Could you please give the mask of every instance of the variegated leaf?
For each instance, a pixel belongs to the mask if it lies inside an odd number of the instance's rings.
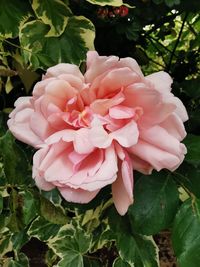
[[[73,63],[79,65],[84,59],[85,61],[86,53],[89,50],[94,49],[93,44],[95,33],[93,24],[87,19],[81,16],[77,17],[73,16],[75,17],[70,17],[66,29],[60,37],[45,37],[49,30],[49,27],[40,20],[36,20],[26,23],[21,27],[20,32],[20,40],[22,48],[22,54],[25,61],[27,63],[34,69],[41,68],[45,69],[53,65],[63,62]]]
[[[43,21],[43,23],[50,26],[50,30],[46,33],[46,37],[55,36],[60,36],[64,31],[67,25],[69,17],[70,16],[72,15],[71,11],[65,3],[64,3],[60,0],[45,0],[41,1],[37,0],[32,0],[32,7],[36,15],[39,19]]]

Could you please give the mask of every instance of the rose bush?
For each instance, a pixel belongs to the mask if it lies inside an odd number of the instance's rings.
[[[20,97],[15,104],[15,108],[10,115],[8,123],[9,128],[16,138],[38,149],[33,158],[33,177],[38,187],[47,191],[57,187],[64,198],[68,201],[80,203],[86,203],[94,198],[102,187],[112,183],[112,190],[113,200],[117,210],[121,215],[125,214],[129,206],[133,201],[133,170],[137,170],[145,174],[150,174],[153,169],[160,170],[164,168],[173,171],[180,165],[184,158],[186,151],[185,145],[180,142],[186,134],[183,124],[188,118],[186,110],[181,101],[170,92],[172,80],[166,72],[160,72],[144,77],[136,61],[131,58],[120,59],[114,56],[107,57],[98,55],[97,52],[88,52],[87,59],[87,68],[84,76],[76,65],[62,63],[48,69],[42,80],[35,85],[32,97]]]

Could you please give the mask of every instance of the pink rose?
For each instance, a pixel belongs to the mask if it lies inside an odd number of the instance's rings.
[[[160,72],[144,77],[136,61],[131,58],[120,59],[114,56],[107,57],[99,55],[95,52],[89,52],[87,56],[87,70],[83,76],[77,66],[70,64],[59,64],[48,69],[42,80],[35,85],[32,97],[20,97],[15,104],[16,108],[11,112],[8,126],[16,138],[39,149],[35,154],[33,160],[33,177],[38,187],[48,191],[57,186],[65,200],[80,203],[86,203],[93,199],[102,187],[111,184],[114,204],[121,215],[125,214],[129,206],[133,201],[133,169],[149,175],[153,169],[160,170],[164,168],[174,171],[183,161],[186,148],[180,142],[186,134],[183,124],[188,118],[186,110],[181,101],[170,92],[172,80],[166,72]]]

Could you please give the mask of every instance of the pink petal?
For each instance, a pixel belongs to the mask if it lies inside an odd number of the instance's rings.
[[[152,110],[147,113],[144,113],[144,114],[139,121],[140,126],[146,128],[146,127],[150,127],[154,125],[159,124],[166,120],[174,111],[176,108],[176,106],[174,104],[170,103],[162,103],[162,102],[152,107]]]
[[[33,116],[34,112],[30,100],[32,99],[29,97],[20,97],[15,103],[16,108],[11,112],[9,116],[10,118],[7,123],[9,128],[9,129],[15,137],[19,140],[23,142],[31,145],[35,147],[39,145],[43,142],[39,136],[31,129],[30,124],[31,117]]]
[[[121,105],[117,105],[113,107],[112,106],[109,110],[109,113],[110,117],[114,118],[115,119],[124,119],[133,118],[135,114],[135,112],[133,108],[131,108]]]
[[[124,160],[126,155],[125,154],[124,150],[116,141],[114,144],[116,153],[120,160],[123,161]]]
[[[140,131],[140,138],[145,141],[152,145],[165,151],[178,156],[186,153],[185,148],[185,146],[179,142],[176,138],[169,134],[166,130],[159,126],[154,126],[154,127]]]
[[[127,87],[129,85],[140,81],[140,77],[135,73],[130,70],[129,68],[125,67],[124,68],[114,69],[109,72],[105,76],[101,81],[99,88],[97,92],[97,96],[98,98],[102,98],[114,92],[115,92],[123,87]]]
[[[121,167],[121,171],[118,176],[118,177],[114,183],[112,185],[112,191],[113,199],[115,206],[117,210],[120,215],[125,215],[126,211],[127,213],[128,208],[133,202],[133,174],[132,170],[131,165],[129,162],[125,161],[124,160]]]
[[[173,136],[180,141],[186,136],[186,132],[182,121],[175,113],[172,113],[171,115],[167,117],[167,119],[160,123],[160,126],[166,130],[169,134]]]
[[[61,140],[65,142],[70,142],[74,141],[75,137],[75,130],[68,129],[66,130],[62,130],[57,132],[53,134],[44,141],[49,145],[56,143],[57,143]]]
[[[40,165],[42,161],[46,155],[48,151],[48,148],[44,148],[46,149],[41,149],[36,152],[33,157],[33,171],[32,175],[35,182],[38,187],[39,188],[45,191],[49,191],[53,189],[55,186],[53,184],[46,181],[45,182],[44,176],[44,172],[39,170],[40,169]]]
[[[45,173],[45,180],[49,182],[60,181],[67,183],[67,181],[73,174],[73,166],[72,162],[67,158],[68,154],[72,151],[70,147],[66,147],[65,144],[67,143],[60,142],[59,144],[53,145],[47,156],[45,160],[43,160],[43,164],[41,165],[41,169],[44,169]]]
[[[34,97],[39,97],[43,95],[44,95],[46,86],[51,82],[55,80],[57,80],[53,77],[51,78],[47,78],[44,80],[40,81],[36,83],[33,89],[33,92],[32,93]]]
[[[134,108],[137,107],[142,107],[144,111],[144,112],[148,112],[152,110],[153,107],[159,103],[160,103],[161,99],[161,95],[157,91],[150,89],[143,83],[135,83],[135,84],[128,86],[130,87],[125,88],[123,92],[125,96],[125,99],[123,103],[121,104],[123,105]]]
[[[135,59],[128,57],[120,59],[117,65],[119,68],[126,67],[130,68],[130,69],[142,78],[144,77],[142,72],[138,64]]]
[[[45,78],[54,77],[56,77],[63,74],[71,74],[75,76],[76,78],[76,76],[83,81],[84,79],[84,78],[78,67],[78,66],[72,64],[62,63],[61,63],[49,68],[48,68],[47,72],[45,76]]]
[[[74,147],[75,151],[78,153],[82,154],[86,154],[91,153],[94,149],[94,145],[90,138],[89,129],[87,128],[81,128],[75,132]]]
[[[92,123],[92,127],[89,131],[89,138],[93,146],[100,148],[106,148],[110,146],[112,142],[112,139],[107,132],[106,132],[101,124],[101,122],[96,118],[95,118]]]
[[[175,111],[174,112],[178,115],[180,119],[184,122],[188,120],[188,115],[185,107],[180,99],[176,97],[172,94],[171,94],[164,96],[164,101],[167,103],[171,103],[175,105],[176,107]]]
[[[110,136],[113,139],[118,141],[118,143],[124,147],[128,147],[132,146],[137,143],[139,134],[138,127],[137,129],[137,124],[132,120],[123,127],[111,133]]]
[[[65,99],[65,101],[66,101],[72,98],[76,95],[77,91],[72,87],[70,85],[67,81],[63,80],[54,80],[47,85],[45,89],[45,93],[46,93],[57,98]]]
[[[95,175],[88,176],[88,178],[81,184],[81,188],[87,190],[91,191],[102,188],[103,187],[114,182],[116,180],[117,174],[118,169],[117,160],[116,154],[113,146],[111,146],[106,149],[105,150],[105,158],[99,169],[96,173]]]
[[[160,71],[147,76],[144,78],[146,79],[152,83],[155,89],[161,93],[167,94],[166,93],[171,91],[171,85],[173,81],[169,74],[163,71]]]
[[[93,111],[94,113],[99,114],[103,116],[104,116],[108,113],[109,109],[110,108],[114,106],[119,104],[124,101],[125,98],[122,92],[117,93],[114,97],[107,99],[98,99],[91,103],[90,107]]]
[[[68,185],[73,188],[78,188],[82,187],[82,184],[87,183],[88,178],[94,176],[101,167],[102,164],[104,159],[103,151],[98,149],[89,155],[86,155],[84,159],[83,157],[81,162],[78,162],[79,165],[76,170],[67,183],[67,185]],[[89,188],[86,188],[86,190],[89,190]]]
[[[172,154],[152,145],[144,141],[140,140],[139,141],[136,145],[135,145],[130,148],[128,148],[129,153],[131,153],[136,156],[147,162],[151,165],[158,171],[165,168],[169,170],[174,171],[182,162],[184,158],[184,154],[182,154],[178,156]]]
[[[93,51],[89,51],[87,55],[87,70],[84,76],[87,83],[91,83],[95,78],[103,73],[108,71],[110,69],[115,66],[119,59],[118,57],[112,56],[108,57],[104,56],[99,56],[97,52]]]
[[[44,142],[45,139],[49,137],[53,132],[54,134],[54,129],[52,129],[49,123],[44,117],[42,114],[34,112],[31,117],[30,120],[30,127],[35,134]]]
[[[130,157],[131,157],[133,169],[138,171],[144,174],[148,174],[147,175],[152,173],[153,169],[153,167],[147,162],[143,160],[135,155],[131,154]]]
[[[54,129],[58,131],[66,129],[67,125],[68,124],[64,121],[63,116],[64,115],[66,114],[63,112],[56,112],[49,115],[47,119],[50,126]]]
[[[99,190],[91,191],[84,190],[80,189],[75,189],[68,187],[61,187],[59,188],[58,188],[60,192],[64,199],[70,202],[79,203],[87,203],[89,202],[98,194]]]
[[[62,74],[57,77],[61,80],[63,80],[67,81],[70,85],[71,86],[75,88],[76,89],[80,90],[82,89],[84,84],[83,83],[83,79],[77,76],[70,74]]]

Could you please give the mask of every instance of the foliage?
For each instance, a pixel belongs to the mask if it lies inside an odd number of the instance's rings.
[[[69,267],[74,266],[80,267],[87,266],[96,267],[100,266],[127,267],[159,267],[158,250],[152,236],[165,229],[172,229],[172,237],[173,247],[180,267],[194,267],[199,265],[200,195],[200,139],[199,132],[200,126],[199,109],[200,105],[199,58],[200,2],[195,0],[137,0],[124,3],[120,0],[78,0],[74,1],[60,0],[39,1],[35,0],[1,0],[0,5],[0,39],[0,103],[1,107],[0,120],[0,260],[0,266],[29,267],[28,257],[23,253],[25,244],[35,237],[48,246],[45,258],[47,266]],[[135,203],[131,206],[127,215],[121,217],[114,211],[110,198],[110,188],[106,188],[89,205],[76,205],[65,202],[56,190],[49,192],[39,192],[31,177],[31,169],[33,149],[15,140],[7,129],[6,121],[16,99],[20,96],[30,94],[34,84],[41,76],[47,68],[60,62],[74,63],[79,65],[84,62],[87,51],[95,48],[101,54],[135,57],[146,74],[161,70],[167,70],[174,79],[173,93],[181,98],[187,108],[190,118],[186,125],[188,135],[185,141],[188,151],[185,161],[178,170],[170,174],[164,171],[147,176],[137,174],[135,180]],[[179,195],[180,188],[186,196],[187,200]]]

